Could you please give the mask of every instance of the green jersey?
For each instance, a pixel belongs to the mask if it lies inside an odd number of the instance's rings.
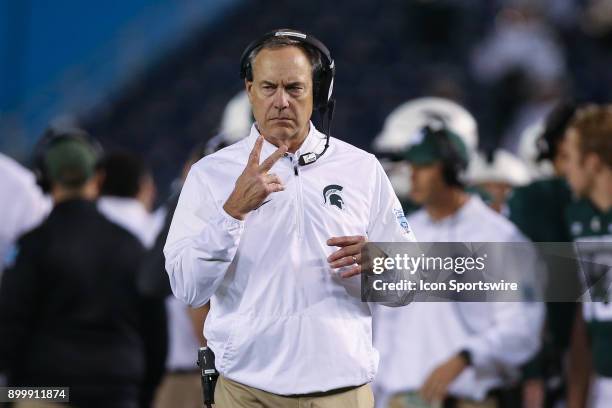
[[[560,178],[549,179],[536,181],[526,186],[517,188],[512,192],[508,201],[509,218],[528,238],[535,242],[571,242],[565,226],[565,210],[572,200],[572,194],[565,180]]]
[[[612,377],[612,307],[610,295],[610,289],[612,270],[612,209],[602,213],[587,200],[581,200],[570,205],[567,209],[567,220],[570,233],[577,245],[582,277],[588,290],[583,307],[583,313],[587,326],[592,350],[593,366],[597,374],[607,377]],[[580,245],[585,242],[589,244]]]
[[[507,203],[509,219],[519,228],[524,235],[534,242],[571,242],[571,238],[567,232],[565,217],[566,208],[572,202],[572,194],[565,180],[561,178],[552,178],[533,182],[528,185],[516,188],[511,193]],[[562,357],[569,344],[571,333],[571,327],[573,320],[566,317],[575,314],[576,303],[548,302],[546,306],[546,330],[545,343],[540,353],[526,366],[523,374],[528,378],[546,376],[545,372],[556,376],[560,370]],[[553,272],[557,267],[553,264],[547,265]]]

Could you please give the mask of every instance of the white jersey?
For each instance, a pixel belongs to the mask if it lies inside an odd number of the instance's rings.
[[[137,198],[109,196],[101,196],[97,202],[97,208],[107,219],[127,230],[138,239],[146,249],[151,249],[158,234],[163,225],[163,220],[148,211],[142,203]]]
[[[612,400],[612,378],[610,378],[594,375],[592,379],[590,387],[587,406],[590,408],[609,408]]]
[[[481,401],[490,389],[507,384],[508,379],[516,378],[518,366],[532,356],[539,349],[539,335],[543,317],[543,308],[541,304],[489,302],[415,302],[405,308],[377,308],[375,315],[375,345],[382,355],[378,374],[375,383],[377,405],[381,406],[388,397],[399,392],[418,391],[435,368],[463,349],[471,353],[473,365],[465,370],[451,385],[449,391],[450,395]],[[489,208],[476,196],[471,196],[465,205],[453,215],[438,221],[432,220],[424,209],[407,218],[420,242],[520,242],[525,240],[515,226]]]
[[[5,264],[10,261],[12,247],[19,236],[38,225],[49,213],[51,206],[51,201],[43,196],[42,192],[36,184],[33,174],[11,158],[0,153],[0,275]]]
[[[222,375],[239,383],[281,395],[311,393],[371,382],[377,370],[378,354],[372,346],[371,314],[369,305],[360,301],[360,277],[340,278],[339,271],[330,268],[326,258],[338,248],[328,246],[326,241],[334,236],[366,235],[370,241],[404,242],[414,239],[405,222],[400,204],[382,168],[374,156],[335,138],[331,139],[328,151],[315,162],[306,166],[298,166],[297,159],[302,153],[322,151],[326,138],[310,124],[310,131],[299,150],[278,160],[270,171],[282,179],[284,191],[271,194],[265,202],[242,221],[232,218],[222,208],[243,169],[259,133],[254,125],[248,137],[201,160],[192,167],[182,190],[165,248],[166,266],[174,294],[187,303],[199,307],[211,299],[211,309],[205,324],[205,336],[216,357],[216,366]],[[264,160],[278,148],[264,140],[260,158]]]

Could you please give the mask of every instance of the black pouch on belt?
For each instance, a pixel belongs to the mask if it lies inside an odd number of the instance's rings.
[[[207,347],[200,347],[198,353],[198,365],[201,371],[201,381],[203,396],[204,407],[211,408],[214,403],[214,393],[216,384],[219,374],[215,367],[215,357],[213,352]]]

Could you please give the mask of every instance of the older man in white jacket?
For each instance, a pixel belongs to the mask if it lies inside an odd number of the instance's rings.
[[[165,248],[166,264],[174,294],[189,304],[199,306],[211,299],[211,310],[205,325],[205,336],[216,355],[216,366],[221,375],[215,394],[217,407],[303,406],[313,403],[320,407],[371,407],[373,402],[369,384],[377,371],[378,355],[372,345],[371,312],[368,304],[361,302],[359,295],[360,250],[366,240],[402,242],[414,239],[403,218],[400,205],[384,172],[374,156],[316,130],[309,120],[314,107],[328,107],[334,65],[326,48],[311,36],[290,30],[281,30],[267,35],[246,51],[243,60],[246,87],[256,121],[247,138],[203,159],[192,167],[183,188]]]

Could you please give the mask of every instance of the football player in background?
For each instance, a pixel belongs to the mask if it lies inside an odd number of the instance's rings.
[[[590,297],[585,299],[576,316],[572,338],[570,358],[568,408],[583,408],[588,399],[588,407],[600,408],[609,407],[612,403],[612,354],[609,349],[612,342],[612,306],[609,295],[612,258],[612,105],[584,107],[577,112],[566,134],[567,141],[567,179],[572,190],[579,200],[569,206],[566,211],[569,231],[577,246],[582,274],[589,285],[587,293]]]

